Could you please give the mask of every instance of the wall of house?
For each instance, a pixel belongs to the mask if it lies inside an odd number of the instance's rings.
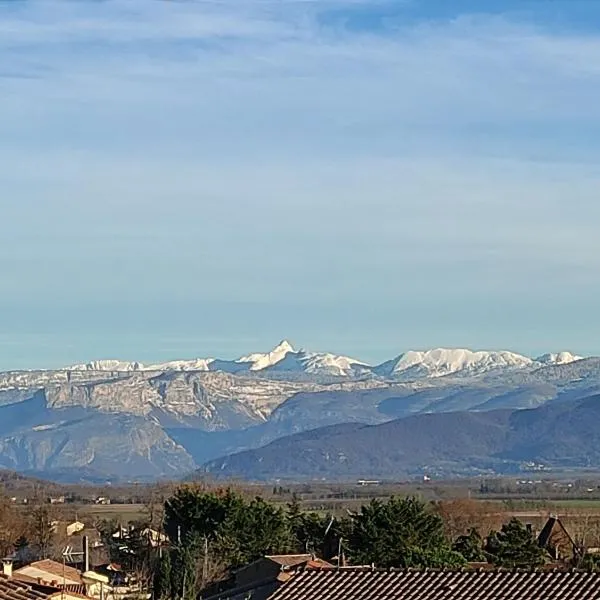
[[[279,565],[269,560],[261,560],[248,566],[235,575],[235,587],[239,587],[267,580],[276,578],[281,568]]]

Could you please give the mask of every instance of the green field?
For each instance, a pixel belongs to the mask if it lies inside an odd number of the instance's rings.
[[[87,517],[93,519],[114,520],[120,520],[124,522],[143,520],[148,518],[148,511],[144,504],[130,504],[90,505],[86,504],[78,507],[76,512],[83,517]]]

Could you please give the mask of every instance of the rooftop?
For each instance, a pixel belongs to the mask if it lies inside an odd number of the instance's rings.
[[[0,574],[0,600],[46,600],[49,596],[49,594],[34,590],[30,586]]]
[[[70,584],[83,584],[83,582],[80,571],[72,567],[66,566],[61,563],[52,560],[46,559],[29,564],[13,572],[15,578],[31,578],[35,580],[42,580],[45,582],[56,582],[62,586],[63,583]]]
[[[375,598],[390,600],[487,600],[585,600],[600,600],[600,573],[573,571],[422,571],[410,570],[386,571],[356,568],[306,570],[295,575],[270,596],[268,600],[371,600]]]

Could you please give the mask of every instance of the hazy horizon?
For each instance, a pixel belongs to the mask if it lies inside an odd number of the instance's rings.
[[[567,350],[583,355],[599,355],[596,299],[600,293],[600,104],[600,4],[577,0],[508,0],[498,8],[471,1],[260,0],[211,2],[0,0],[0,210],[5,226],[0,241],[0,370],[57,367],[93,359],[116,358],[148,362],[208,356],[233,358],[251,351],[267,351],[285,336],[307,349],[334,352],[377,363],[407,350],[440,347],[511,350],[530,356]]]

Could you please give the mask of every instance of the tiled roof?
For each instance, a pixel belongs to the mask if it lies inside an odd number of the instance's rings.
[[[36,578],[39,577],[37,573],[42,572],[48,576],[43,579],[50,581],[57,581],[62,584],[63,578],[72,582],[83,583],[80,571],[72,567],[66,566],[61,563],[47,559],[31,563],[15,571],[15,576],[21,574]]]
[[[306,563],[312,560],[313,556],[310,554],[288,554],[284,555],[267,555],[265,558],[269,559],[274,562],[283,566],[295,566],[301,564]]]
[[[82,595],[86,595],[86,588],[85,584],[63,584],[61,580],[50,580],[47,578],[37,578],[26,575],[22,573],[14,572],[12,579],[31,586],[32,587],[37,590],[46,591],[52,591],[63,590],[69,594]]]
[[[384,571],[365,569],[306,570],[297,574],[270,596],[269,600],[485,600],[600,600],[600,573],[568,571],[419,571]]]
[[[0,600],[46,600],[51,594],[35,590],[30,586],[16,580],[10,579],[3,575],[0,575]]]

